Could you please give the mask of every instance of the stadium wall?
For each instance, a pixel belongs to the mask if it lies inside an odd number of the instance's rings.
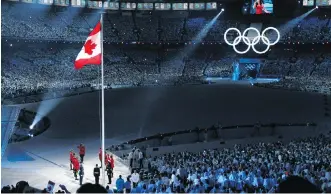
[[[234,85],[199,85],[197,86],[165,87],[118,89],[109,90],[105,94],[106,134],[107,138],[116,138],[120,136],[124,136],[129,140],[136,138],[162,133],[191,129],[198,127],[202,128],[211,126],[219,122],[224,126],[231,125],[252,124],[258,121],[262,123],[301,123],[314,122],[318,124],[328,119],[324,114],[324,103],[322,95],[297,92],[285,91]],[[84,137],[89,136],[97,138],[100,136],[100,94],[96,92],[59,99],[44,101],[39,103],[24,104],[20,106],[49,117],[52,123],[51,127],[42,135],[52,137],[63,138],[69,138],[64,134],[68,131],[79,131],[77,137]],[[46,113],[44,107],[51,107],[50,111]]]
[[[316,136],[321,134],[325,134],[330,132],[330,127],[326,127],[322,125],[323,126],[309,127],[283,127],[277,128],[276,133],[277,135],[272,136],[256,137],[250,137],[249,131],[242,130],[238,131],[230,131],[227,133],[232,133],[233,137],[239,133],[243,136],[246,135],[246,138],[236,139],[221,140],[209,142],[201,142],[186,144],[176,145],[170,146],[154,147],[150,147],[146,149],[146,156],[156,156],[168,153],[175,152],[175,153],[180,152],[186,151],[193,152],[199,152],[205,149],[211,149],[232,148],[235,144],[240,145],[255,144],[263,142],[266,143],[270,143],[280,141],[285,143],[298,138],[302,138]],[[181,137],[181,138],[182,140],[192,138],[192,136]],[[268,132],[262,130],[262,134]],[[180,137],[173,137],[177,139]]]

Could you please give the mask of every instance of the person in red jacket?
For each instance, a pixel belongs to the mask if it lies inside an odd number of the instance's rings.
[[[99,152],[99,159],[101,164],[100,168],[102,168],[102,149],[100,147]]]
[[[85,153],[85,146],[81,143],[77,148],[79,149],[80,161],[82,164],[84,159]]]
[[[74,153],[72,149],[70,152],[70,170],[73,170],[73,166],[71,165],[73,165],[73,161]]]
[[[74,174],[75,180],[79,180],[77,178],[77,174],[80,168],[80,165],[77,157],[74,157],[73,162],[73,166],[74,172],[73,170]]]
[[[110,159],[109,161],[109,154],[105,153],[105,167],[107,167],[109,163]]]
[[[264,2],[263,0],[256,0],[254,3],[253,9],[254,7],[255,11],[255,15],[256,14],[271,13],[269,12],[265,9]]]
[[[114,162],[113,155],[110,155],[109,160],[111,162],[109,162],[111,166],[112,169],[114,169]]]

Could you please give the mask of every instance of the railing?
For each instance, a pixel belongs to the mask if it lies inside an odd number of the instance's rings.
[[[162,140],[165,138],[173,137],[177,135],[187,134],[194,133],[214,132],[218,130],[227,130],[243,128],[257,128],[256,124],[247,124],[243,125],[236,125],[217,127],[213,126],[208,128],[199,128],[183,130],[174,132],[166,133],[161,133],[154,135],[136,139],[125,142],[121,144],[109,146],[108,150],[122,150],[129,146],[133,146],[139,143],[145,142],[153,140]],[[314,127],[318,125],[315,123],[306,122],[308,123],[276,123],[262,124],[257,127],[264,128],[271,128],[273,129],[279,127]]]

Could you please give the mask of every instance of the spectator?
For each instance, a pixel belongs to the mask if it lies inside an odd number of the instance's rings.
[[[140,176],[135,169],[134,172],[131,176],[131,180],[133,183],[133,188],[136,188],[138,183],[140,180]]]
[[[119,177],[116,181],[116,186],[118,194],[119,193],[123,193],[124,185],[124,180],[123,180],[121,175],[119,175]]]
[[[124,183],[125,193],[130,193],[131,191],[131,179],[130,181],[131,177],[129,175],[127,178],[127,181]]]
[[[82,164],[84,159],[85,153],[85,146],[82,144],[81,143],[78,147],[80,156],[80,161]]]
[[[115,192],[111,189],[110,188],[107,184],[106,189],[108,192],[109,193],[113,193]]]

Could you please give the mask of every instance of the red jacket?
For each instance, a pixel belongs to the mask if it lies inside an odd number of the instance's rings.
[[[80,165],[78,160],[79,159],[75,158],[73,160],[73,166],[74,170],[78,170],[77,171],[80,169]]]
[[[73,152],[70,152],[70,161],[73,162]]]
[[[114,161],[113,157],[109,157],[110,164],[112,169],[114,168]]]
[[[102,158],[102,150],[100,148],[99,153],[99,159],[101,162]]]
[[[85,155],[85,146],[84,145],[80,145],[79,147],[78,145],[79,151],[80,156],[81,155]]]
[[[109,160],[109,155],[107,154],[105,154],[105,165],[107,166],[110,161]]]

